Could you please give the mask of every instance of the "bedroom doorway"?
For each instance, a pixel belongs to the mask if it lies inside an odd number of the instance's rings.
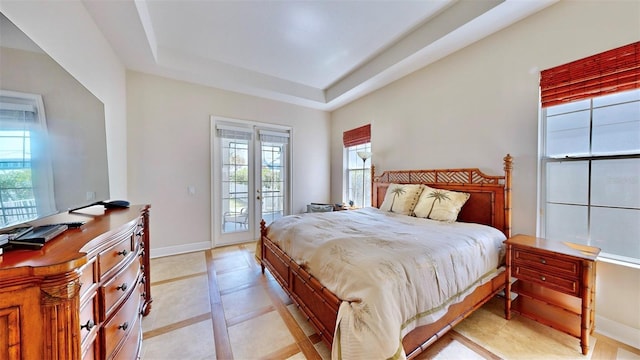
[[[214,247],[257,240],[260,234],[260,222],[263,218],[267,224],[278,218],[288,214],[289,204],[289,155],[290,129],[278,126],[223,118],[212,117],[212,230]]]

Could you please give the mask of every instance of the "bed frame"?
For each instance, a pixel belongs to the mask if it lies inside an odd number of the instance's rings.
[[[387,171],[378,177],[374,176],[375,170],[372,166],[372,205],[379,208],[391,183],[414,184],[424,184],[431,187],[466,192],[472,194],[459,214],[458,221],[480,223],[495,227],[503,232],[509,238],[511,234],[511,183],[512,157],[508,154],[504,159],[504,176],[487,176],[477,168],[465,169],[412,170]],[[266,267],[295,304],[303,311],[322,339],[330,348],[332,345],[338,310],[342,301],[293,260],[268,238],[264,219],[261,223],[261,261],[262,273]],[[451,306],[445,316],[433,324],[418,327],[406,335],[402,341],[407,358],[413,358],[504,288],[506,272],[501,268],[492,280],[478,288],[461,302]]]

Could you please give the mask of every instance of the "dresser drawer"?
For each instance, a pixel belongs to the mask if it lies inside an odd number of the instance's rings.
[[[103,296],[103,306],[105,319],[109,317],[111,313],[124,298],[133,292],[140,274],[140,262],[136,259],[132,259],[133,261],[100,288]]]
[[[137,359],[140,353],[140,349],[142,337],[142,326],[138,326],[134,329],[132,329],[129,335],[124,342],[112,359],[123,360]]]
[[[102,280],[108,276],[110,272],[115,271],[127,260],[134,249],[132,240],[133,236],[133,232],[125,232],[119,236],[118,240],[114,245],[99,253],[98,258],[99,275],[101,280]]]
[[[82,302],[85,298],[85,296],[92,296],[91,292],[95,290],[97,281],[95,268],[96,262],[96,257],[90,259],[88,263],[81,268],[81,273],[79,281],[81,286],[80,289],[80,298]]]
[[[85,348],[83,348],[82,356],[82,360],[93,360],[100,357],[96,355],[96,343],[97,342],[93,341]]]
[[[140,306],[141,297],[139,296],[137,292],[133,292],[127,299],[125,303],[120,307],[119,311],[114,314],[112,318],[107,321],[103,328],[103,343],[105,347],[105,351],[104,353],[107,359],[112,358],[114,354],[114,350],[116,350],[120,344],[130,333],[140,331],[139,326],[140,315],[138,310]]]
[[[83,347],[88,338],[92,340],[89,336],[90,334],[95,333],[98,324],[97,309],[97,299],[95,291],[92,296],[87,302],[83,304],[80,310],[80,327],[81,343]]]
[[[580,270],[580,261],[577,259],[566,258],[554,255],[548,252],[538,251],[526,248],[514,247],[513,252],[513,257],[512,261],[514,266],[525,266],[529,268],[537,269],[544,273],[565,276],[572,279],[579,279]]]
[[[576,279],[568,279],[548,274],[548,273],[541,272],[537,269],[533,269],[515,264],[513,266],[513,276],[514,276],[520,279],[535,282],[543,285],[546,287],[574,296],[579,296],[580,290],[579,281]]]
[[[144,223],[144,218],[141,217],[137,223],[134,232],[134,234],[137,242],[141,242],[144,235],[145,224]]]

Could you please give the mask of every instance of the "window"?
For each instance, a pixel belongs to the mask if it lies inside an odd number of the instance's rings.
[[[371,205],[371,146],[369,142],[365,144],[353,146],[346,148],[347,164],[347,197],[348,201],[353,201],[355,207],[365,207]],[[364,155],[364,159],[358,155]],[[365,154],[369,154],[368,158]]]
[[[39,95],[25,94],[7,91],[3,91],[0,95],[0,227],[31,220],[43,214],[49,214],[55,211],[51,188],[51,168],[46,149],[46,137],[47,133],[42,100]],[[47,175],[38,177],[45,181],[41,184],[34,182],[32,174],[38,173]],[[34,196],[38,192],[45,196]],[[36,204],[36,198],[43,200]]]
[[[345,178],[346,186],[345,198],[356,207],[365,207],[371,205],[371,160],[370,125],[366,125],[361,127],[344,132],[343,137],[343,141],[345,148],[345,154],[346,174]]]
[[[631,89],[622,82],[615,83],[623,85],[612,91],[594,91],[594,87],[576,86],[568,101],[555,97],[545,97],[545,73],[543,71],[541,81],[543,104],[541,124],[541,190],[540,195],[541,213],[540,226],[541,236],[551,239],[591,245],[602,249],[600,257],[636,266],[640,264],[640,172],[640,88]],[[589,89],[591,93],[581,93],[580,89]],[[640,62],[635,59],[635,67],[640,69]]]

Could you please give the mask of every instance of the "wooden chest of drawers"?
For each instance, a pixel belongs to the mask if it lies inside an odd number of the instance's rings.
[[[579,338],[582,351],[585,356],[589,349],[589,336],[594,329],[596,258],[600,249],[592,247],[564,242],[556,242],[524,235],[517,235],[505,241],[507,248],[507,271],[505,317],[510,320],[512,310],[532,319]]]
[[[49,242],[40,250],[13,250],[5,252],[0,258],[0,359],[134,359],[140,356],[142,338],[141,317],[149,313],[151,303],[149,274],[149,205],[140,205],[126,209],[92,210],[89,222],[79,229],[70,229]],[[61,214],[41,221],[54,223],[78,220],[75,214]]]

